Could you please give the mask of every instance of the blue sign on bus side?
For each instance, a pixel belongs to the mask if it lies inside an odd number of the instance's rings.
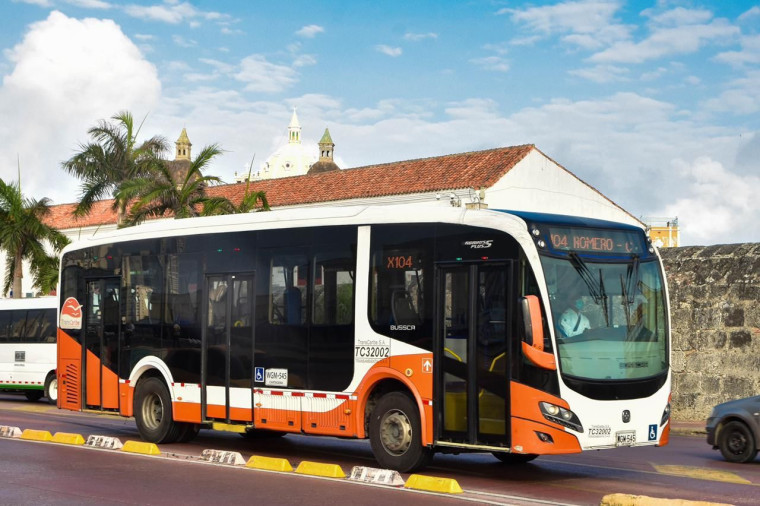
[[[657,433],[658,429],[656,424],[651,424],[653,425],[649,425],[648,438],[649,441],[656,441],[657,439]]]
[[[255,382],[264,382],[265,378],[264,369],[263,367],[255,367]]]

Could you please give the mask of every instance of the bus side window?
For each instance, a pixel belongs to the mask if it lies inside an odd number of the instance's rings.
[[[10,328],[9,342],[24,342],[23,337],[25,333],[27,310],[12,310],[12,318]]]
[[[288,255],[274,256],[271,261],[269,290],[270,300],[269,322],[278,325],[304,325],[306,321],[306,309],[307,279],[308,265],[304,255]]]
[[[12,311],[7,310],[5,311],[0,311],[0,343],[5,343],[9,342],[9,328],[11,319],[11,315]]]
[[[330,258],[329,254],[314,256],[313,306],[312,323],[320,325],[346,325],[352,323],[353,319],[354,263],[353,259],[339,258]]]

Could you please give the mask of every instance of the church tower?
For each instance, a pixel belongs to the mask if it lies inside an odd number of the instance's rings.
[[[335,170],[339,170],[339,168],[333,159],[335,145],[332,140],[328,129],[326,128],[324,133],[318,144],[320,153],[318,161],[310,168],[307,174],[311,175]]]
[[[326,128],[324,133],[322,137],[319,142],[320,156],[319,161],[332,162],[333,160],[333,150],[335,145],[332,140],[328,129]]]
[[[192,145],[189,139],[185,128],[183,128],[181,133],[179,137],[175,143],[176,149],[175,160],[186,160],[191,161],[191,147]]]
[[[292,118],[288,127],[289,137],[289,144],[301,144],[301,127],[297,117],[296,110],[294,106]]]

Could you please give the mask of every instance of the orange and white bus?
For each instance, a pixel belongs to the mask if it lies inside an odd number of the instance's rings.
[[[51,404],[55,404],[57,399],[56,352],[56,328],[58,300],[55,296],[39,298],[0,299],[0,391],[22,393],[31,401],[36,401],[45,396]]]
[[[434,452],[488,451],[504,462],[524,462],[543,454],[574,453],[582,450],[668,443],[670,410],[669,315],[665,276],[658,254],[639,227],[576,217],[459,208],[387,206],[287,210],[150,223],[70,245],[61,254],[59,348],[60,407],[73,410],[106,410],[134,417],[142,439],[156,443],[189,440],[203,427],[252,434],[268,431],[369,439],[379,465],[407,472],[426,465]]]

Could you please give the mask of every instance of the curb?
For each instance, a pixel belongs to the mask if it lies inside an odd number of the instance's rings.
[[[703,501],[696,501],[677,499],[655,498],[647,496],[635,495],[618,493],[604,496],[600,502],[600,506],[733,506],[725,503],[718,503]]]

